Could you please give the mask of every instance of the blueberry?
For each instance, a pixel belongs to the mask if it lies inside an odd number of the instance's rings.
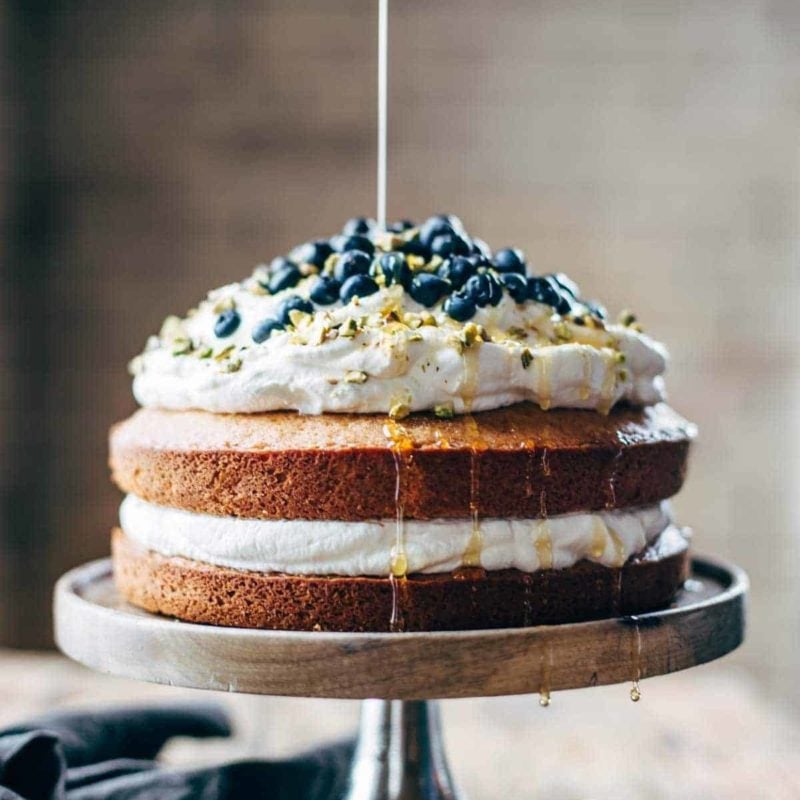
[[[403,219],[392,223],[388,227],[388,232],[398,233],[402,233],[416,226],[412,221]]]
[[[518,273],[524,275],[526,266],[525,257],[521,250],[514,248],[506,248],[500,250],[495,253],[493,263],[496,270],[502,273]]]
[[[359,235],[364,235],[370,232],[375,225],[375,221],[364,217],[355,217],[347,221],[343,227],[342,234],[348,237]]]
[[[329,277],[324,276],[319,279],[310,292],[310,299],[315,303],[319,305],[329,305],[334,303],[338,300],[339,296],[340,285],[338,281]]]
[[[219,314],[214,326],[214,332],[217,337],[222,338],[230,336],[236,331],[240,324],[241,320],[240,314],[234,309],[229,309]]]
[[[293,251],[292,256],[300,263],[308,263],[314,265],[319,269],[323,268],[327,259],[333,251],[327,240],[318,240],[317,241],[305,243]]]
[[[487,243],[481,239],[475,238],[472,242],[472,254],[475,255],[482,256],[485,260],[490,261],[491,259],[491,250]]]
[[[288,288],[292,288],[298,283],[301,278],[300,272],[296,266],[292,265],[281,268],[269,278],[268,288],[271,293],[275,294]]]
[[[342,254],[335,264],[333,273],[336,280],[342,283],[349,278],[355,275],[366,275],[370,268],[372,261],[370,255],[360,251],[349,251]]]
[[[297,295],[291,295],[282,302],[278,308],[277,315],[278,321],[285,326],[291,324],[290,313],[293,309],[309,313],[313,313],[313,306],[309,301]]]
[[[527,283],[528,295],[529,299],[555,307],[559,304],[561,298],[553,283],[545,277],[538,276],[527,279]]]
[[[492,266],[491,261],[483,255],[477,254],[473,254],[467,257],[467,259],[473,266],[476,269],[480,267],[485,267],[487,268]]]
[[[573,305],[573,301],[568,293],[562,289],[558,283],[550,276],[528,278],[528,296],[535,301],[544,303],[555,308],[558,313],[563,315],[569,313],[572,309]]]
[[[350,277],[344,282],[340,290],[340,298],[345,304],[350,302],[354,296],[363,297],[371,295],[379,290],[378,284],[373,279],[366,275],[358,274]]]
[[[476,304],[473,298],[463,292],[458,292],[453,294],[445,300],[443,307],[444,311],[453,319],[457,321],[463,322],[472,318],[476,312]]]
[[[456,255],[467,256],[471,250],[471,243],[467,242],[464,238],[456,234],[443,234],[436,237],[431,244],[431,252],[435,255],[445,258]]]
[[[507,290],[509,294],[516,303],[521,304],[525,302],[528,298],[527,293],[527,284],[526,280],[523,276],[516,273],[507,273],[500,276],[500,280]]]
[[[331,242],[335,250],[342,253],[352,251],[359,251],[371,255],[374,253],[374,245],[369,239],[361,235],[352,235],[350,236],[342,236],[334,237]]]
[[[585,304],[590,313],[601,320],[605,320],[607,317],[607,310],[603,305],[596,301],[586,301]]]
[[[451,284],[446,280],[436,275],[428,273],[421,273],[415,277],[410,286],[409,293],[414,300],[424,306],[430,307],[434,305],[451,289]]]
[[[455,256],[442,264],[438,270],[438,274],[449,281],[455,289],[460,289],[475,272],[475,265],[470,258],[459,256]]]
[[[380,274],[384,276],[385,284],[387,287],[397,282],[405,288],[409,287],[413,278],[413,274],[407,263],[404,254],[397,252],[391,252],[381,255],[379,259],[375,260],[370,267],[369,274],[374,277]]]
[[[269,269],[269,274],[274,274],[280,270],[292,267],[297,268],[296,263],[285,257],[277,257],[270,262]]]
[[[484,307],[488,305],[497,306],[502,298],[502,287],[494,276],[491,273],[486,272],[471,276],[465,285],[464,290],[474,301],[480,307]]]
[[[564,273],[556,273],[546,276],[559,287],[569,293],[572,297],[577,299],[580,295],[580,290],[577,284]]]
[[[464,230],[460,226],[460,220],[458,226],[453,225],[449,218],[444,215],[439,215],[430,218],[424,222],[420,228],[419,237],[421,242],[427,246],[430,246],[435,238],[442,235],[457,235]]]
[[[570,297],[567,293],[562,292],[559,296],[559,301],[555,307],[557,312],[562,315],[568,314],[573,310],[574,299]]]
[[[251,335],[254,342],[259,344],[269,339],[273,332],[283,330],[284,328],[283,324],[274,318],[266,318],[259,323],[254,327]]]
[[[399,247],[400,251],[406,254],[420,257],[427,261],[430,259],[430,248],[418,239],[414,239],[404,243]]]
[[[435,220],[441,223],[446,223],[455,231],[462,234],[465,232],[465,228],[461,219],[457,216],[453,214],[437,214],[430,218],[428,222]]]

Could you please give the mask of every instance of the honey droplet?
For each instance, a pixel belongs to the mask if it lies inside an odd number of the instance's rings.
[[[391,566],[391,572],[394,577],[399,578],[405,577],[407,573],[408,565],[406,553],[402,551],[398,552],[393,547]]]
[[[542,690],[539,695],[539,705],[542,707],[549,707],[551,700],[550,692],[547,690]]]
[[[630,698],[632,702],[638,702],[641,698],[641,693],[638,680],[635,680],[630,691]]]

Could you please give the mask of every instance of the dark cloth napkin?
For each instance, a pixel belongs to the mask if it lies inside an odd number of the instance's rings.
[[[234,800],[256,798],[268,800],[333,800],[344,795],[353,743],[342,743],[285,761],[243,761],[205,768],[182,770],[164,768],[154,760],[166,742],[177,735],[198,738],[231,736],[231,725],[224,711],[213,705],[121,708],[91,712],[50,714],[0,732],[0,800]]]

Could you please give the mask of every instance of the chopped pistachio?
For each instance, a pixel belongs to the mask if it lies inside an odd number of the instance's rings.
[[[289,317],[291,324],[295,327],[302,327],[303,323],[311,320],[313,316],[309,313],[296,308],[289,311]]]
[[[326,275],[331,275],[341,255],[337,253],[333,253],[328,256],[324,263],[322,270],[322,273]]]
[[[438,324],[436,319],[434,315],[428,312],[421,314],[421,324],[424,326],[429,326],[436,327]]]
[[[622,367],[617,373],[619,380],[624,382],[628,380],[629,376],[628,370]]]
[[[205,359],[210,358],[213,352],[213,347],[207,346],[200,349],[197,354],[199,359]]]
[[[247,290],[252,294],[257,296],[261,296],[268,295],[269,293],[268,289],[263,286],[262,284],[257,281],[247,284]]]
[[[231,355],[235,349],[235,345],[229,345],[217,353],[213,358],[217,361],[221,361],[227,358]]]
[[[420,332],[414,332],[409,334],[407,338],[409,342],[415,342],[422,341],[424,337]]]
[[[358,326],[356,320],[353,318],[348,318],[341,326],[339,329],[339,336],[347,338],[354,338],[358,330]]]
[[[508,337],[517,340],[526,339],[528,334],[526,330],[522,328],[513,326],[507,330]]]
[[[173,346],[172,351],[173,356],[185,355],[193,351],[193,345],[191,340],[187,338],[175,338],[172,343]]]
[[[533,361],[534,358],[533,353],[529,348],[523,348],[520,355],[522,365],[524,369],[527,369]]]
[[[573,336],[567,324],[562,321],[554,323],[553,329],[557,339],[565,341],[572,340]]]
[[[368,377],[367,373],[359,370],[351,370],[345,373],[344,380],[347,383],[363,384],[367,381]]]
[[[395,419],[401,419],[407,417],[410,413],[410,407],[407,403],[399,402],[392,405],[389,411],[390,418]]]
[[[225,311],[232,310],[236,308],[235,300],[231,297],[226,297],[221,299],[214,305],[212,310],[215,314],[219,314]]]
[[[434,406],[434,413],[437,418],[442,419],[452,419],[455,415],[454,409],[451,403],[443,404]]]
[[[626,357],[625,353],[617,351],[614,355],[617,364],[624,364],[626,361]]]
[[[242,365],[241,359],[233,359],[228,361],[223,365],[222,370],[225,372],[231,373],[239,371]]]
[[[636,323],[637,319],[636,315],[630,310],[626,309],[626,310],[621,311],[618,317],[619,324],[628,327]]]
[[[463,327],[460,339],[467,348],[478,341],[488,341],[489,339],[488,335],[483,327],[477,323],[468,322]]]

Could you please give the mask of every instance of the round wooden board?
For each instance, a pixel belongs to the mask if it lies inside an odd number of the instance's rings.
[[[204,689],[261,694],[345,698],[425,699],[534,693],[615,683],[673,672],[710,661],[735,649],[743,641],[747,577],[741,569],[716,560],[695,558],[691,580],[670,609],[644,615],[565,625],[480,631],[391,634],[291,632],[214,627],[181,622],[140,611],[123,602],[114,588],[110,560],[93,561],[62,576],[55,589],[55,628],[58,645],[70,657],[99,671],[146,681]]]

